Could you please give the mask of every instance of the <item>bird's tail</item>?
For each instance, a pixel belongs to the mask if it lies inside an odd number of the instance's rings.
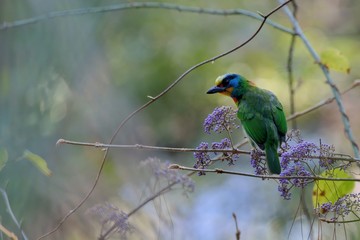
[[[265,149],[266,157],[270,173],[275,174],[280,174],[281,172],[281,168],[276,146],[269,146],[265,145]]]

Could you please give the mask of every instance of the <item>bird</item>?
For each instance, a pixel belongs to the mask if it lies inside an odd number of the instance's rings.
[[[238,74],[228,73],[218,77],[215,81],[215,85],[207,91],[207,94],[219,93],[231,97],[234,101],[238,108],[237,115],[245,132],[254,148],[258,147],[265,152],[268,167],[271,174],[281,174],[281,168],[278,153],[277,151],[282,142],[285,142],[287,127],[286,119],[282,105],[275,95],[271,91],[257,87],[253,82]]]

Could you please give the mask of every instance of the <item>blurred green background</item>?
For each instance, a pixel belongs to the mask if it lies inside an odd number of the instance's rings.
[[[14,212],[29,238],[33,239],[52,229],[64,215],[80,201],[91,188],[103,155],[100,149],[67,145],[55,146],[59,138],[88,142],[108,142],[120,122],[130,113],[148,100],[147,96],[155,96],[191,66],[225,51],[247,40],[259,26],[260,22],[245,16],[220,16],[156,9],[130,9],[121,11],[62,17],[0,31],[0,147],[8,152],[8,162],[0,172],[0,187],[6,190]],[[136,227],[129,239],[235,239],[235,226],[231,213],[237,213],[242,239],[287,239],[299,202],[297,194],[291,201],[281,200],[275,182],[229,176],[209,174],[201,177],[194,176],[196,191],[185,197],[180,190],[175,190],[149,204],[128,220]],[[253,41],[236,52],[192,72],[166,95],[127,123],[114,142],[118,144],[141,144],[176,147],[196,147],[200,142],[219,140],[223,137],[204,134],[202,128],[203,120],[216,106],[233,104],[231,99],[204,94],[218,76],[228,72],[239,73],[254,81],[258,86],[271,90],[277,95],[289,116],[289,97],[286,65],[290,39],[290,35],[266,25]],[[112,149],[99,183],[91,197],[50,239],[96,239],[102,226],[87,211],[96,204],[110,202],[127,213],[161,186],[147,169],[140,166],[140,162],[151,156],[182,165],[192,166],[194,161],[191,153],[169,153],[131,149],[125,150]],[[330,47],[338,49],[350,60],[351,74],[331,72],[339,89],[345,89],[360,76],[360,34],[359,1],[352,0],[334,1],[299,1],[299,20],[306,34],[316,50],[320,52]],[[333,144],[338,152],[353,155],[352,149],[343,132],[343,125],[336,105],[333,103],[296,120],[304,138],[318,143],[319,139],[328,144]],[[295,52],[296,110],[302,110],[332,95],[319,68],[298,39]],[[68,0],[47,1],[39,0],[18,1],[2,0],[0,4],[0,24],[33,17],[55,11],[119,4],[124,1]],[[277,1],[174,1],[170,2],[189,6],[224,9],[239,8],[266,13],[277,6]],[[355,89],[342,97],[358,143],[360,131],[359,99],[360,89]],[[32,164],[21,157],[26,149],[45,159],[53,175],[46,177]],[[0,220],[3,225],[20,236],[5,207],[4,200],[0,199]],[[309,229],[296,218],[290,239],[301,239],[301,227],[307,236]],[[229,169],[251,172],[249,157],[245,156]],[[270,18],[287,27],[291,26],[284,13],[280,10]],[[238,142],[244,138],[240,131],[233,136]],[[219,163],[216,167],[229,168],[225,163]]]

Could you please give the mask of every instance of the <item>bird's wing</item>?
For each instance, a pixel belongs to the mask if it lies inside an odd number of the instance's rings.
[[[241,121],[243,127],[249,138],[255,143],[263,150],[264,150],[264,144],[266,140],[267,136],[266,126],[265,123],[264,118],[257,113],[252,113],[247,112],[244,108],[239,108],[238,115]]]
[[[275,124],[281,140],[284,141],[285,136],[287,131],[287,125],[286,118],[284,113],[283,108],[281,104],[275,96],[276,95],[273,95],[270,101],[271,101],[271,106],[272,114],[274,121]]]

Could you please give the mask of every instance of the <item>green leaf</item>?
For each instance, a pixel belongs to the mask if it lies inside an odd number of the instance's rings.
[[[350,65],[348,60],[338,49],[332,48],[331,48],[324,50],[321,54],[321,61],[323,65],[332,70],[345,73],[349,73],[350,71]]]
[[[4,168],[8,160],[8,154],[6,149],[4,148],[0,148],[0,171]]]
[[[323,204],[329,202],[333,204],[340,198],[352,192],[355,186],[355,181],[333,181],[319,180],[315,182],[315,186],[314,184],[312,198],[314,208],[318,208]],[[340,169],[335,169],[332,171],[325,171],[319,176],[325,178],[353,178],[351,175]]]
[[[27,150],[25,150],[23,156],[23,158],[28,160],[36,167],[45,175],[47,176],[51,176],[52,172],[51,171],[48,167],[46,161],[42,157]]]

